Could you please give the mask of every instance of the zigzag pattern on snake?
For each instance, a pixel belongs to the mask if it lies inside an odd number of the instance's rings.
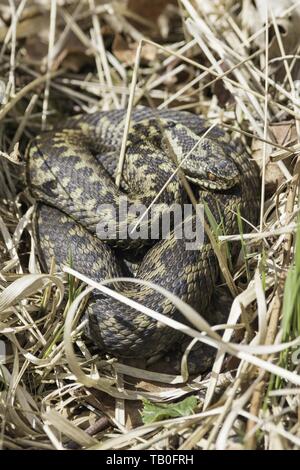
[[[214,127],[185,161],[185,157],[209,126],[206,121],[188,112],[160,111],[155,114],[148,108],[133,109],[120,190],[116,186],[114,181],[124,127],[125,110],[93,113],[72,118],[56,130],[42,134],[34,139],[29,146],[27,160],[27,181],[33,195],[39,202],[35,214],[35,234],[42,258],[48,269],[53,256],[59,266],[69,263],[71,258],[73,268],[97,281],[127,275],[128,269],[123,259],[139,259],[136,277],[160,285],[175,294],[205,316],[214,291],[219,272],[216,257],[207,236],[199,249],[186,250],[186,239],[178,239],[171,230],[169,238],[160,240],[123,239],[120,235],[124,224],[136,222],[136,215],[127,215],[127,219],[116,223],[116,239],[100,240],[97,236],[97,223],[109,221],[118,211],[120,198],[126,196],[130,204],[141,204],[148,206],[177,168],[170,155],[171,146],[198,200],[205,203],[217,222],[221,224],[226,234],[238,233],[237,211],[253,225],[257,222],[259,203],[259,176],[258,169],[240,143],[233,140],[218,127]],[[110,297],[95,293],[89,302],[86,313],[88,320],[88,334],[97,345],[106,351],[120,357],[150,357],[169,348],[180,336],[177,331]],[[170,301],[151,288],[133,283],[118,283],[113,287],[126,296],[167,316],[182,321],[182,317]],[[171,207],[174,203],[182,205],[189,202],[177,173],[171,181],[156,201],[159,207]]]

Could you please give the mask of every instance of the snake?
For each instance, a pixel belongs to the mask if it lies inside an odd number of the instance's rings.
[[[35,238],[42,266],[49,270],[53,258],[58,268],[68,265],[94,281],[117,280],[109,286],[117,293],[143,306],[140,310],[116,296],[111,296],[94,289],[85,309],[86,335],[97,348],[120,358],[150,358],[168,351],[172,345],[182,338],[181,331],[147,314],[144,309],[150,309],[170,319],[186,324],[186,319],[170,299],[153,285],[160,286],[191,306],[205,318],[209,317],[209,309],[220,274],[216,253],[205,229],[201,242],[187,250],[187,242],[191,239],[185,233],[180,237],[172,219],[167,235],[158,230],[159,236],[151,237],[150,230],[154,223],[159,225],[167,211],[175,207],[190,207],[190,202],[183,180],[187,181],[199,205],[204,209],[204,220],[226,235],[239,233],[241,220],[250,228],[257,223],[260,201],[260,182],[259,169],[242,142],[218,126],[211,127],[207,120],[191,112],[174,110],[155,110],[143,106],[132,109],[127,137],[120,185],[115,184],[126,119],[126,110],[98,111],[88,114],[75,115],[56,127],[33,138],[28,147],[26,162],[27,185],[36,201],[33,224]],[[147,208],[148,219],[138,210],[121,213],[121,203],[126,200],[129,208]],[[190,227],[194,229],[199,217],[195,210],[189,215]],[[124,281],[128,276],[132,276],[132,282]]]

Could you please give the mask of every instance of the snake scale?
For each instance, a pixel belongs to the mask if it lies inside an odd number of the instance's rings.
[[[115,238],[102,240],[97,234],[98,224],[118,214],[120,199],[125,196],[130,204],[143,204],[147,208],[156,197],[156,208],[169,207],[173,204],[185,205],[188,201],[176,169],[177,165],[170,156],[171,148],[198,200],[205,205],[226,234],[238,233],[237,211],[253,225],[257,222],[259,206],[259,173],[256,165],[241,145],[216,125],[199,144],[199,139],[209,127],[207,121],[191,113],[173,110],[154,112],[147,107],[133,109],[127,141],[121,187],[117,188],[114,182],[124,129],[125,111],[119,110],[76,116],[69,119],[58,129],[36,136],[29,146],[27,157],[27,181],[33,196],[38,202],[34,218],[35,236],[43,262],[48,269],[54,256],[58,267],[71,262],[73,268],[97,281],[128,275],[128,263],[126,259],[137,261],[135,277],[162,286],[195,308],[200,313],[206,317],[219,272],[216,256],[206,235],[199,249],[187,250],[185,238],[177,238],[171,226],[169,237],[156,240],[120,236],[124,225],[137,222],[137,215],[128,214],[124,219],[118,218]],[[158,353],[166,351],[181,336],[177,331],[124,304],[120,301],[96,292],[90,298],[86,311],[88,321],[87,334],[101,349],[120,357],[140,357],[149,358]],[[127,297],[171,318],[182,321],[182,316],[170,301],[149,286],[118,281],[113,288]],[[197,218],[192,215],[193,224]]]

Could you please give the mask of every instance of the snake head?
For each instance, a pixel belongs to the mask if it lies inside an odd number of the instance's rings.
[[[240,180],[241,176],[237,166],[230,156],[233,151],[232,146],[223,142],[220,143],[213,139],[208,138],[204,138],[191,154],[187,153],[182,156],[181,167],[184,171],[186,178],[191,182],[202,188],[205,188],[213,190],[227,190],[235,186]]]
[[[232,157],[232,154],[236,152],[233,146],[224,139],[218,139],[208,135],[202,138],[198,135],[190,128],[177,122],[170,121],[166,121],[164,130],[166,138],[171,145],[179,163],[181,168],[184,172],[187,179],[191,182],[202,188],[213,190],[227,190],[233,187],[240,182],[241,176],[238,167]]]

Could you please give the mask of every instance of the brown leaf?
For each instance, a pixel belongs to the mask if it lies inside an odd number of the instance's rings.
[[[121,34],[116,34],[113,42],[112,49],[113,53],[121,63],[131,66],[135,61],[138,44],[137,42],[128,43]],[[157,48],[149,44],[145,44],[142,49],[141,54],[141,59],[148,62],[154,60],[157,54]]]
[[[118,34],[116,34],[112,45],[112,51],[113,53],[119,61],[125,64],[130,65],[134,63],[136,51],[132,50],[129,45],[123,37],[122,35]]]
[[[93,62],[93,58],[89,54],[84,45],[71,30],[68,34],[62,49],[60,53],[56,57],[53,64],[53,70],[57,70],[61,65],[66,70],[71,71],[75,73],[81,71],[82,67]]]
[[[37,31],[41,31],[46,29],[49,25],[49,18],[45,15],[38,15],[31,18],[26,19],[23,21],[18,22],[17,26],[16,35],[17,39],[25,38],[36,35]],[[8,31],[8,26],[0,27],[0,43],[4,40]]]
[[[150,21],[155,22],[162,13],[166,7],[166,6],[170,4],[177,5],[177,0],[150,0],[152,1],[146,0],[128,0],[127,6],[129,10],[142,18],[145,18]]]
[[[52,70],[56,70],[62,65],[64,69],[75,73],[80,71],[83,66],[92,62],[94,60],[88,54],[85,46],[78,39],[72,31],[68,33],[61,50],[54,59],[52,67]],[[48,39],[43,41],[43,38],[38,35],[27,38],[25,45],[25,49],[27,53],[27,61],[38,66],[42,70],[45,68],[48,51]]]
[[[271,124],[270,128],[278,145],[287,146],[294,142],[297,135],[294,121],[290,121],[286,122],[283,122]],[[268,161],[266,167],[266,175],[265,179],[266,195],[268,197],[274,193],[279,185],[285,181],[285,178],[276,162]],[[253,139],[252,146],[252,156],[258,164],[260,168],[262,168],[263,150],[264,143],[258,140]],[[292,171],[292,157],[289,157],[283,160],[289,171]]]
[[[274,123],[270,125],[272,132],[276,139],[276,142],[280,145],[284,146],[284,145],[288,146],[291,143],[297,139],[297,133],[294,121],[285,121],[278,123]]]
[[[25,49],[27,54],[26,59],[31,63],[38,64],[36,65],[41,65],[40,62],[47,57],[48,49],[48,45],[46,41],[44,41],[36,35],[27,38],[25,43],[24,48]]]

